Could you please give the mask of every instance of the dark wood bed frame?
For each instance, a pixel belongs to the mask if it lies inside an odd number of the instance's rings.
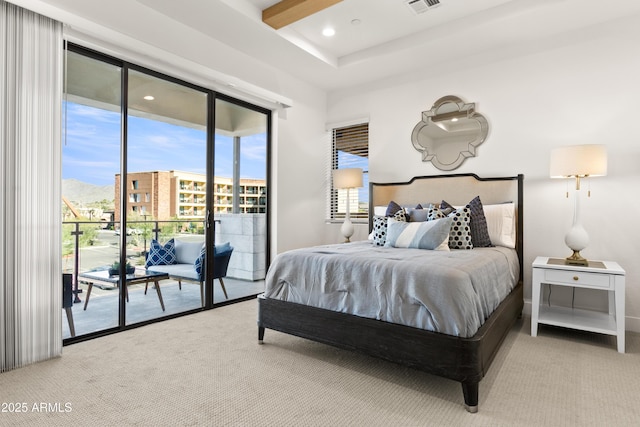
[[[479,383],[484,376],[506,336],[523,309],[523,244],[522,240],[523,224],[523,175],[495,178],[480,178],[472,173],[418,177],[404,183],[370,183],[370,217],[373,217],[373,206],[385,206],[391,199],[400,204],[446,200],[453,205],[463,205],[479,194],[484,205],[512,201],[516,203],[516,221],[517,233],[516,248],[520,262],[520,275],[518,284],[471,338],[462,338],[391,323],[259,296],[258,329],[259,343],[263,343],[265,328],[271,329],[412,367],[436,375],[458,381],[462,384],[465,406],[469,412],[477,412]],[[451,189],[459,190],[452,196]]]

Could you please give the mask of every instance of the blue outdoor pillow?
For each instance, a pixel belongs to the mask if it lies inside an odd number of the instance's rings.
[[[201,281],[203,277],[204,263],[206,249],[204,245],[203,246],[198,257],[197,258],[194,263],[195,270]]]
[[[153,239],[151,241],[149,253],[146,260],[145,267],[156,265],[170,265],[176,263],[175,242],[172,237],[165,245],[161,245],[157,240]]]

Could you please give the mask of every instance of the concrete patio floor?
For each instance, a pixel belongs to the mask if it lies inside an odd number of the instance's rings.
[[[176,280],[169,279],[159,282],[165,308],[163,313],[159,300],[158,295],[151,282],[146,295],[144,293],[144,284],[129,285],[129,301],[126,305],[126,321],[127,325],[199,308],[201,304],[200,287],[198,283],[183,282],[181,291]],[[86,310],[84,306],[86,295],[86,285],[79,285],[83,292],[79,294],[81,302],[75,303],[72,308],[76,337],[82,335],[118,326],[118,289],[114,287],[107,287],[99,288],[94,285]],[[214,304],[254,295],[264,292],[264,281],[247,281],[226,277],[224,281],[228,296],[228,300],[224,296],[218,280],[214,281]],[[71,337],[65,311],[61,309],[61,314],[63,322],[63,339]]]

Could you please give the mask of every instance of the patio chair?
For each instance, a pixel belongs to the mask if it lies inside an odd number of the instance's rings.
[[[201,243],[182,242],[176,241],[175,247],[177,263],[168,265],[151,265],[147,267],[149,270],[165,272],[173,279],[178,281],[179,289],[182,290],[182,281],[200,283],[201,302],[204,306],[204,279],[205,251]],[[228,299],[228,295],[222,278],[226,277],[230,258],[234,249],[228,241],[226,243],[214,246],[214,259],[213,278],[218,279],[226,299]],[[145,293],[146,295],[148,283],[145,287]],[[195,256],[195,261],[190,260]]]
[[[221,245],[214,246],[214,265],[212,279],[218,279],[226,299],[228,299],[228,295],[224,283],[223,278],[227,276],[227,271],[230,259],[234,249],[228,242]],[[195,268],[199,277],[201,292],[201,301],[204,306],[204,289],[203,285],[204,281],[204,268],[201,267],[205,265],[204,258],[204,251],[201,253],[199,261],[200,267]]]
[[[222,289],[226,299],[228,299],[227,291],[226,290],[223,279],[227,275],[227,271],[230,259],[234,248],[230,246],[221,245],[223,246],[217,247],[214,253],[214,261],[213,278],[219,280]]]
[[[71,337],[75,337],[75,330],[72,310],[73,304],[72,274],[63,273],[63,302],[62,306],[66,313],[67,318]]]

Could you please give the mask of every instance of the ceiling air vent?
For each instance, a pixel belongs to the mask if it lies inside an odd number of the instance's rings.
[[[440,5],[440,0],[405,0],[405,4],[417,15],[425,12]]]

